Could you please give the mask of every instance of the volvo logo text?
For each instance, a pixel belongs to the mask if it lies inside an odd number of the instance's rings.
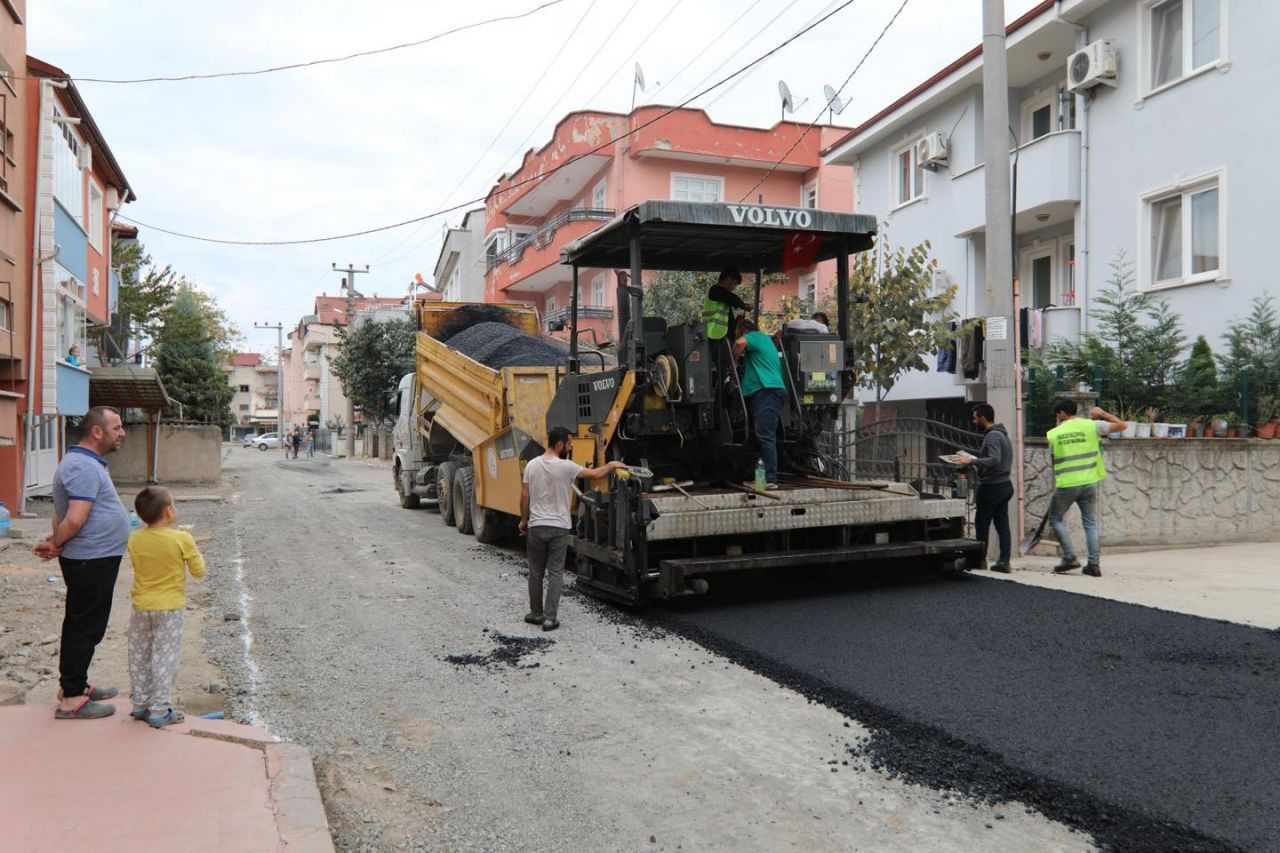
[[[807,228],[812,227],[813,219],[811,211],[783,208],[776,208],[742,205],[727,205],[736,224],[748,223],[754,225]]]

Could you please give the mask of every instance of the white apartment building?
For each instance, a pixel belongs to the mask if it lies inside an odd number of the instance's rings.
[[[1161,294],[1181,316],[1190,341],[1202,333],[1219,352],[1227,323],[1248,311],[1251,299],[1272,287],[1270,238],[1252,232],[1271,228],[1270,190],[1277,186],[1260,157],[1280,120],[1268,105],[1280,81],[1280,55],[1269,42],[1280,33],[1280,3],[1251,0],[1045,0],[1008,27],[1009,112],[1016,142],[1016,244],[1023,308],[1042,309],[1043,339],[1077,336],[1091,327],[1089,311],[1121,252],[1133,262],[1137,288]],[[910,246],[928,240],[940,267],[937,283],[959,285],[954,310],[963,317],[982,317],[986,311],[982,67],[981,49],[975,48],[878,113],[824,152],[828,161],[855,166],[857,211],[877,215],[889,244]],[[887,398],[906,408],[908,401],[983,399],[985,374],[968,380],[961,371],[943,374],[932,368],[903,377]]]
[[[485,256],[486,210],[482,207],[467,211],[460,226],[448,230],[434,269],[434,287],[446,301],[483,302],[485,292]]]

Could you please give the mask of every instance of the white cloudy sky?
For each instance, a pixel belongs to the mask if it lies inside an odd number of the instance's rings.
[[[268,75],[193,82],[120,85],[81,82],[80,89],[140,199],[123,211],[136,219],[178,231],[225,238],[265,240],[317,237],[393,223],[481,197],[526,148],[542,144],[564,112],[587,107],[625,111],[630,102],[633,60],[642,64],[654,102],[677,103],[772,48],[838,3],[820,0],[564,0],[532,17],[470,31],[428,45],[350,61]],[[206,4],[153,0],[37,0],[28,9],[28,52],[79,77],[125,78],[258,68],[339,55],[420,39],[459,25],[535,7],[544,0],[476,0],[467,4],[420,0],[235,0]],[[431,276],[445,226],[458,224],[460,211],[385,233],[324,244],[274,248],[206,245],[141,229],[150,254],[214,292],[244,333],[249,350],[274,348],[275,332],[253,331],[254,321],[295,323],[319,292],[337,293],[339,280],[329,263],[371,265],[372,273],[356,282],[366,294],[399,295],[416,272]],[[797,98],[811,99],[795,116],[811,122],[821,108],[823,84],[843,81],[899,6],[900,0],[859,0],[737,81],[693,102],[721,121],[768,126],[778,118],[777,80],[786,78]],[[905,11],[843,94],[853,98],[840,123],[856,124],[981,40],[981,0],[910,0]],[[1005,0],[1009,20],[1035,5],[1034,0]],[[551,62],[542,85],[532,85]]]

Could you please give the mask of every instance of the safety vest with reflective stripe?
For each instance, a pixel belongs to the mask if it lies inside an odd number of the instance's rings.
[[[732,317],[732,310],[731,306],[713,299],[708,295],[704,300],[702,310],[702,321],[706,327],[708,339],[713,340],[723,339],[729,334]]]
[[[1078,487],[1098,482],[1105,478],[1106,472],[1102,459],[1101,444],[1094,421],[1082,418],[1071,418],[1048,432],[1047,437],[1052,450],[1056,488],[1061,489]]]

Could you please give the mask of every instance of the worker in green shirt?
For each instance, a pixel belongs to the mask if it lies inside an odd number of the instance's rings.
[[[747,311],[748,307],[733,291],[742,281],[742,275],[736,267],[726,267],[721,273],[716,284],[711,287],[704,299],[702,311],[702,320],[706,327],[708,340],[717,341],[726,338],[733,328],[733,310]]]
[[[753,429],[764,465],[767,489],[777,489],[781,414],[786,402],[786,388],[781,365],[781,355],[772,338],[757,329],[753,322],[744,318],[737,322],[734,354],[742,360],[742,393],[749,403]]]

